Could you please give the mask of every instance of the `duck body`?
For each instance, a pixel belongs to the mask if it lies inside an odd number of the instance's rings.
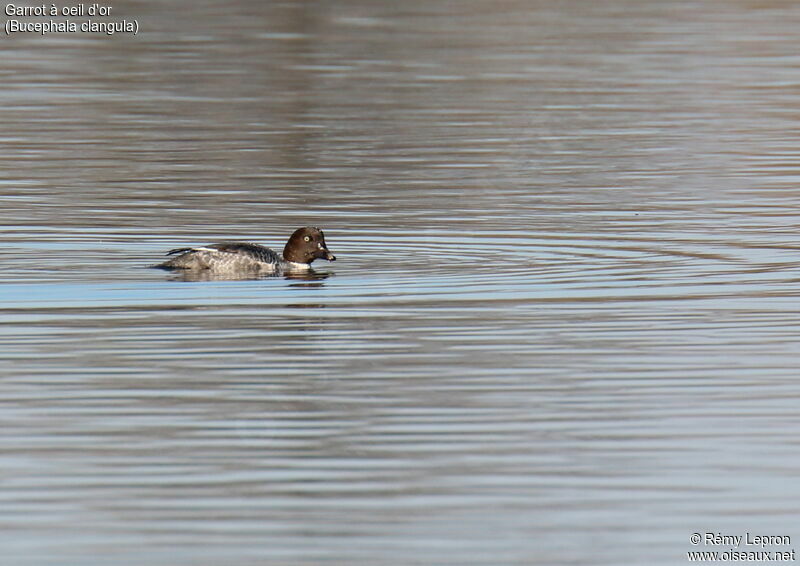
[[[171,270],[201,271],[232,274],[241,273],[270,273],[290,271],[302,271],[310,269],[310,264],[316,259],[324,259],[335,262],[336,257],[328,250],[323,233],[319,228],[305,227],[295,231],[289,239],[282,254],[262,245],[244,242],[224,242],[200,247],[176,248],[166,254],[176,256],[154,267]]]

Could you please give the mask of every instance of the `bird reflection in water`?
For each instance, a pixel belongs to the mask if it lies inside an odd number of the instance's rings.
[[[267,274],[259,274],[250,272],[234,273],[221,273],[208,270],[184,270],[171,272],[167,279],[171,281],[192,282],[227,281],[250,281],[282,278],[288,280],[297,281],[290,286],[303,287],[315,287],[322,286],[324,280],[330,277],[331,273],[327,272],[308,271]]]

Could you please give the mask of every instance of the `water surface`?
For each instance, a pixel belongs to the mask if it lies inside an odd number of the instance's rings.
[[[614,1],[592,4],[575,2],[237,3],[138,3],[114,6],[120,17],[139,19],[139,35],[7,36],[0,68],[0,229],[5,243],[0,253],[0,546],[9,565],[484,564],[673,564],[685,562],[693,531],[800,536],[796,528],[797,357],[798,219],[796,131],[800,8],[790,3]],[[279,249],[295,227],[321,225],[337,263],[314,263],[318,278],[191,281],[150,268],[169,249],[227,239],[253,240]]]

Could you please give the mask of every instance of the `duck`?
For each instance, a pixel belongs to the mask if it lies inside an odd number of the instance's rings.
[[[177,248],[169,251],[166,255],[174,257],[152,267],[168,270],[200,271],[223,274],[242,273],[272,273],[306,271],[310,269],[310,264],[316,259],[324,259],[331,262],[336,260],[335,255],[328,250],[323,231],[316,227],[307,226],[295,230],[290,237],[281,254],[267,247],[257,244],[245,242],[224,242],[198,247]]]

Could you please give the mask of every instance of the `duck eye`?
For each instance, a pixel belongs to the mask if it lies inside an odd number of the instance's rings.
[[[304,241],[309,242],[311,240],[310,236],[306,235],[304,238]]]

